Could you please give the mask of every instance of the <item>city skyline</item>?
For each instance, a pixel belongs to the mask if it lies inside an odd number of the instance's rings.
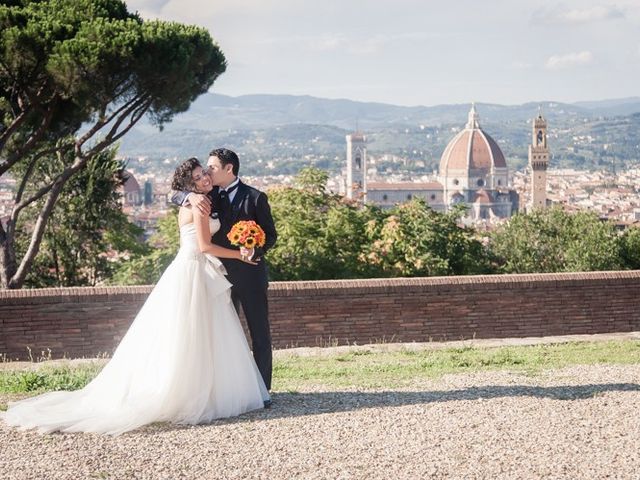
[[[534,101],[572,102],[638,96],[637,80],[640,76],[640,40],[636,34],[640,25],[640,4],[635,0],[608,1],[570,0],[558,3],[546,0],[534,3],[502,0],[443,2],[407,0],[373,2],[328,0],[321,3],[289,0],[239,1],[220,0],[214,4],[201,0],[131,0],[126,2],[131,11],[138,11],[144,19],[158,18],[203,26],[220,45],[228,60],[228,70],[214,83],[213,92],[234,96],[250,94],[286,94],[348,99],[410,106],[476,102],[506,104],[518,104]]]

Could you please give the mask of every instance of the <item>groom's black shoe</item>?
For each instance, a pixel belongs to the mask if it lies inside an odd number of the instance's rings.
[[[264,408],[266,409],[270,409],[272,405],[272,400],[269,399],[264,401]]]

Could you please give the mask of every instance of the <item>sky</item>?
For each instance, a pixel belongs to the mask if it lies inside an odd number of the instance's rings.
[[[368,101],[411,106],[477,102],[507,104],[543,101],[574,102],[640,96],[640,0],[569,0],[565,1],[533,0],[229,0],[131,0],[126,2],[130,11],[137,11],[146,19],[158,18],[206,27],[227,57],[228,69],[211,88],[212,92],[234,96],[253,94],[287,94]]]

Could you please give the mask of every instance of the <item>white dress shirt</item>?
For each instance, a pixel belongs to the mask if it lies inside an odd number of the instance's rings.
[[[229,203],[232,203],[234,199],[238,189],[234,188],[228,195],[229,201]],[[237,178],[225,188],[220,188],[221,192],[223,190],[227,190],[233,187],[239,183],[239,178]]]

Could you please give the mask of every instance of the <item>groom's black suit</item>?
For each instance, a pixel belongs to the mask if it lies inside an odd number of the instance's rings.
[[[242,304],[252,342],[252,349],[255,360],[267,388],[271,389],[272,361],[271,338],[268,316],[268,301],[267,296],[268,280],[266,264],[263,258],[256,266],[236,260],[221,259],[227,271],[227,277],[232,284],[231,297],[237,311]],[[227,248],[236,249],[227,238],[228,233],[236,222],[246,220],[253,220],[264,229],[266,239],[264,247],[256,249],[254,259],[261,258],[264,253],[276,243],[277,234],[266,194],[240,181],[232,202],[224,207],[220,207],[225,203],[220,197],[220,189],[216,186],[208,195],[212,202],[212,216],[219,218],[222,227],[212,236],[212,243]],[[174,203],[182,205],[189,192],[177,192],[171,197]]]

